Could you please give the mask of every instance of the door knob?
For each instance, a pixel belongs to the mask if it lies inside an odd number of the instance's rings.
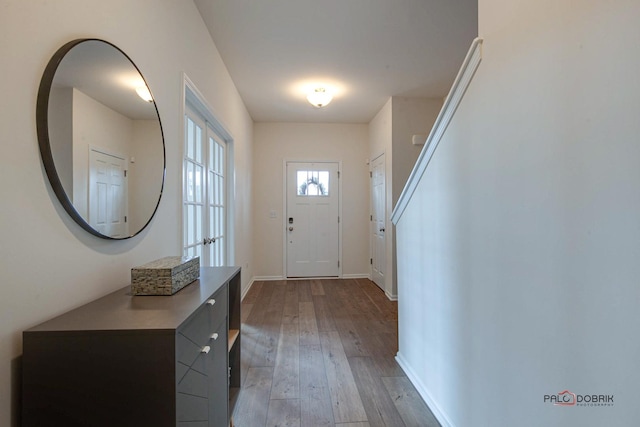
[[[293,231],[294,228],[291,226],[289,227],[289,231]]]

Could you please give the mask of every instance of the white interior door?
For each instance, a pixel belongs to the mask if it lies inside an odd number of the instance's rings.
[[[185,120],[185,145],[183,173],[183,256],[200,256],[201,266],[225,266],[227,261],[226,188],[225,178],[227,159],[226,144],[208,124],[205,120],[191,109],[187,109]]]
[[[371,166],[371,200],[372,206],[371,213],[371,230],[372,246],[371,273],[372,279],[381,289],[385,289],[386,245],[386,213],[385,208],[386,204],[385,191],[385,158],[384,154],[372,161]]]
[[[127,236],[127,194],[126,163],[125,159],[99,151],[91,148],[89,163],[89,222],[92,227],[103,235],[115,238],[122,238]]]
[[[339,275],[339,174],[338,163],[301,163],[287,162],[287,211],[285,228],[287,247],[287,277],[327,277]]]

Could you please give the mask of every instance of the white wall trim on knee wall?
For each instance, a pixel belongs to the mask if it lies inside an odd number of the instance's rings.
[[[421,179],[435,151],[466,91],[482,59],[482,47],[483,39],[477,37],[472,43],[441,110],[402,192],[395,207],[391,216],[391,220],[395,226],[401,217]]]

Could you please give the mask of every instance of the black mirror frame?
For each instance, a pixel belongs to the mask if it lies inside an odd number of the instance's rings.
[[[156,205],[147,222],[133,234],[120,238],[116,238],[104,235],[96,230],[78,213],[63,186],[54,163],[49,136],[49,125],[48,108],[51,88],[57,70],[62,60],[71,49],[81,43],[89,41],[98,41],[110,45],[124,55],[138,72],[147,87],[149,87],[142,73],[128,55],[115,45],[105,40],[94,38],[83,38],[70,41],[57,50],[48,63],[43,74],[38,91],[36,107],[36,123],[38,142],[42,160],[48,178],[54,192],[65,210],[77,224],[92,235],[109,240],[124,240],[136,236],[146,228],[154,217],[159,206],[163,193],[166,174],[166,150],[162,122],[154,99],[154,106],[158,120],[162,139],[163,163],[162,181]]]

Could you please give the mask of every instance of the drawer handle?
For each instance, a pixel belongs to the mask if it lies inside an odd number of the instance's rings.
[[[201,351],[201,353],[203,353],[208,354],[210,351],[210,346],[204,346]]]
[[[207,304],[213,306],[216,302],[216,300],[214,299],[209,299],[207,302]]]
[[[218,333],[213,333],[211,337],[213,340],[217,340],[219,335]]]

